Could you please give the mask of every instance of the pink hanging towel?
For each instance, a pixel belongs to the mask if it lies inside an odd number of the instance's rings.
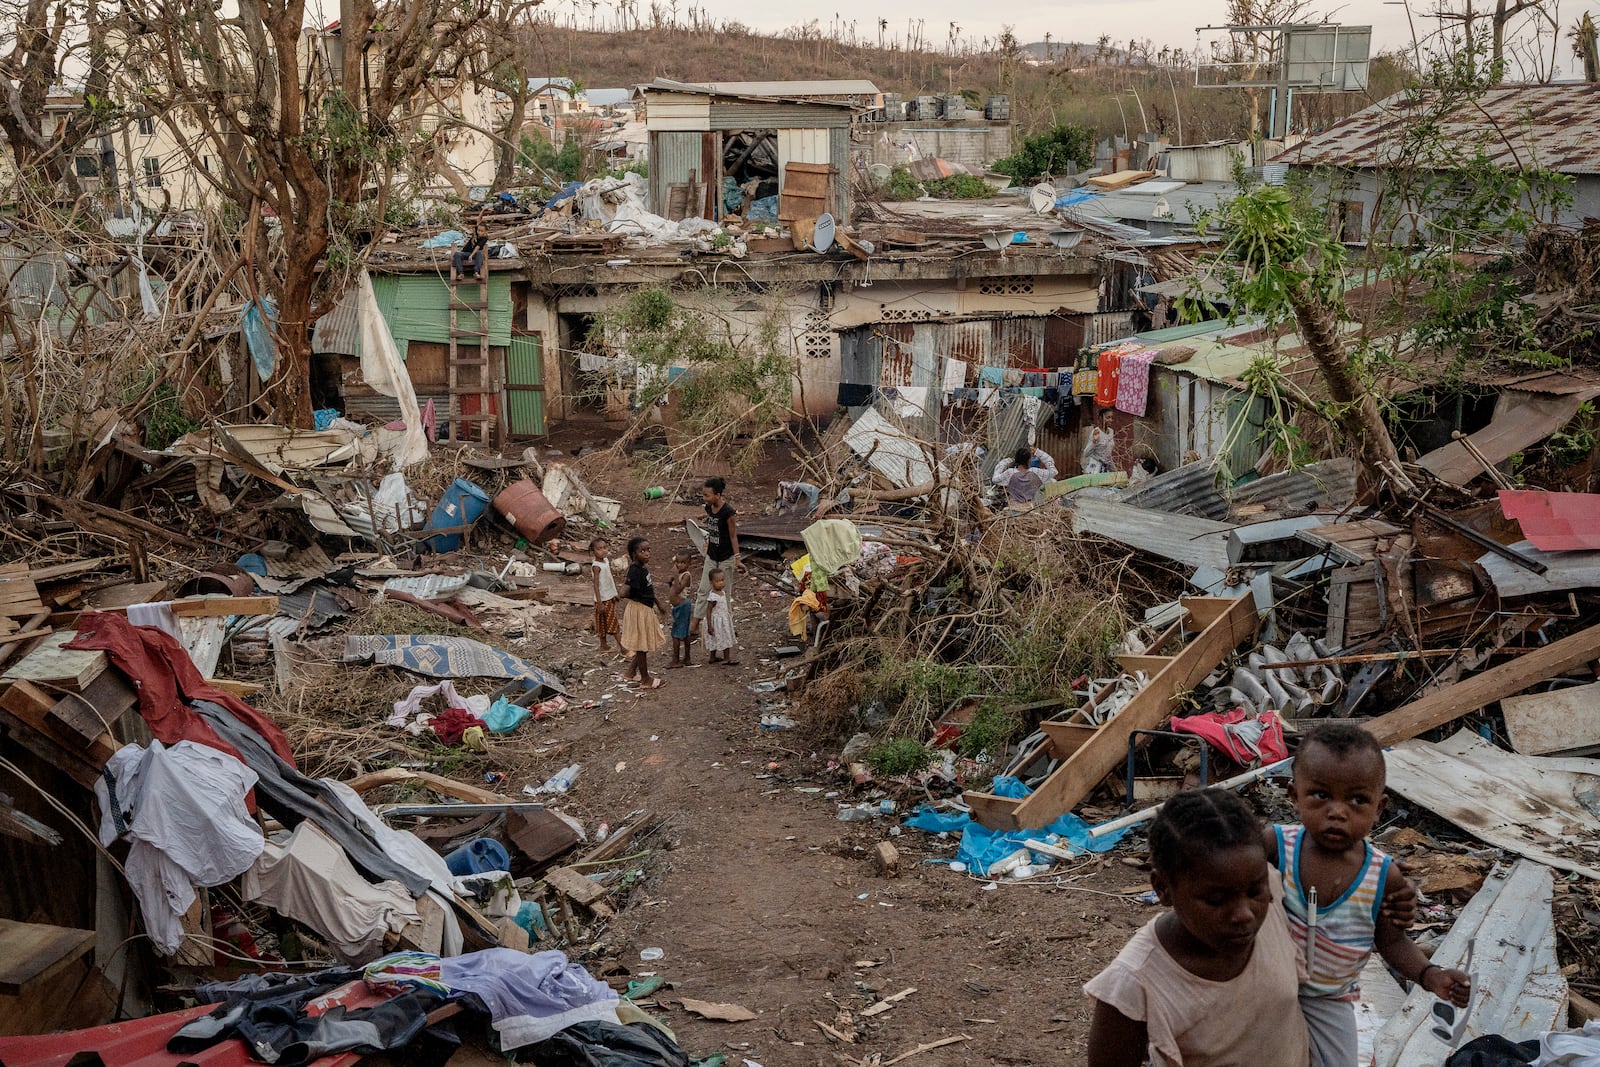
[[[1147,350],[1123,356],[1120,364],[1115,405],[1115,409],[1137,417],[1143,417],[1147,411],[1150,369],[1155,356],[1154,351]]]

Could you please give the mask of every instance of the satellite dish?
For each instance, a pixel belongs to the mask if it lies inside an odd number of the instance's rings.
[[[825,253],[834,245],[835,233],[835,222],[833,216],[826,212],[816,219],[812,248],[817,253]]]
[[[1157,198],[1153,206],[1152,213],[1155,218],[1160,219],[1167,219],[1173,217],[1173,211],[1166,197],[1162,196]]]
[[[876,163],[868,167],[868,174],[874,185],[880,187],[888,184],[892,176],[892,168],[886,164]]]
[[[1035,185],[1029,193],[1030,205],[1035,212],[1042,215],[1048,213],[1054,209],[1057,198],[1057,193],[1053,185],[1047,182]]]

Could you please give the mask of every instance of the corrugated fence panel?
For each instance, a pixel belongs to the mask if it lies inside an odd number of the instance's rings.
[[[1043,318],[996,319],[992,324],[991,365],[1013,368],[1039,367],[1043,365],[1045,331]]]
[[[888,323],[871,328],[881,346],[879,385],[882,389],[915,385],[916,355],[914,345],[914,327],[909,323]]]
[[[726,130],[754,129],[849,128],[852,113],[846,108],[823,107],[760,101],[712,101],[709,110],[709,129]],[[654,115],[649,121],[654,125]]]
[[[991,333],[988,323],[984,322],[946,323],[939,328],[937,336],[938,353],[941,367],[944,359],[957,359],[969,365],[968,377],[976,381],[976,372],[970,368],[990,365]]]
[[[829,130],[810,128],[806,129],[781,129],[777,131],[777,142],[780,170],[791,162],[826,164],[830,162]]]
[[[448,344],[450,337],[449,307],[451,292],[447,279],[437,274],[379,275],[373,277],[374,293],[403,358],[411,340]],[[504,346],[510,343],[511,306],[509,276],[503,273],[489,275],[488,333],[490,346]],[[476,321],[476,310],[458,310],[458,324],[465,326]],[[462,286],[459,290],[463,300],[476,299],[476,286]]]
[[[667,191],[670,185],[689,181],[691,172],[699,171],[701,151],[701,134],[693,132],[652,132],[650,139],[649,179],[652,212],[665,215],[668,201]]]

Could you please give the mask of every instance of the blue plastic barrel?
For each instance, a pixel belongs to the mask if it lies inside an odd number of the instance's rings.
[[[495,839],[486,837],[473,840],[445,855],[445,861],[450,872],[457,877],[494,871],[509,871],[510,857],[505,847]]]
[[[430,530],[438,529],[451,531],[428,538],[426,543],[432,551],[446,552],[458,549],[462,543],[464,530],[473,526],[491,501],[489,495],[477,485],[463,478],[457,478],[446,490],[431,515],[425,529]]]

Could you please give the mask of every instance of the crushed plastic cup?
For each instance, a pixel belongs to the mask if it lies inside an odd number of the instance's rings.
[[[663,949],[654,947],[642,949],[639,955],[641,961],[650,962],[656,961],[662,959],[665,954]]]

